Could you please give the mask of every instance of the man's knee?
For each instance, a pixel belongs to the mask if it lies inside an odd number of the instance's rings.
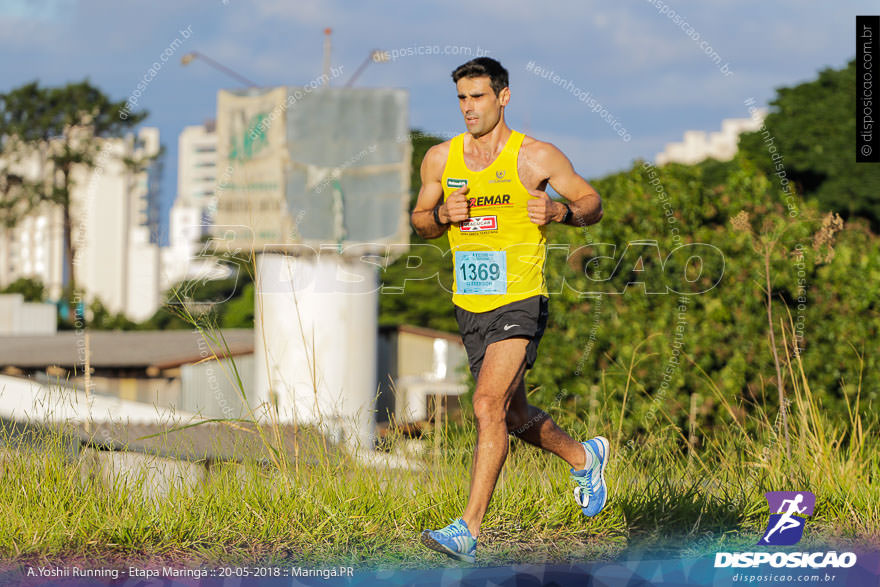
[[[505,419],[504,403],[495,398],[487,397],[476,397],[473,403],[474,413],[478,426],[484,426],[504,423]]]

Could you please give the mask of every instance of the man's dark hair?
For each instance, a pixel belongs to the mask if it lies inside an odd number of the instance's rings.
[[[488,76],[493,90],[497,97],[503,88],[508,87],[509,83],[508,71],[496,60],[488,57],[478,57],[467,62],[456,68],[452,73],[452,79],[456,83],[461,79],[466,77],[471,78]]]

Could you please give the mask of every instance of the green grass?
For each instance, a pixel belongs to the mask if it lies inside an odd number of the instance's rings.
[[[880,544],[880,453],[874,413],[864,422],[860,382],[854,394],[846,395],[849,417],[835,421],[817,402],[797,355],[784,354],[782,367],[787,373],[789,439],[787,443],[773,412],[755,402],[730,399],[706,376],[707,393],[722,407],[723,418],[696,425],[697,446],[692,449],[678,422],[687,421],[687,414],[669,413],[677,403],[653,399],[633,377],[634,357],[623,389],[604,388],[598,404],[607,406],[611,395],[624,398],[620,410],[586,419],[559,405],[544,407],[576,439],[603,433],[611,442],[611,459],[606,470],[610,497],[606,511],[594,518],[584,518],[574,501],[564,462],[514,439],[482,529],[477,564],[494,565],[513,563],[608,559],[647,549],[687,556],[723,549],[752,548],[765,528],[769,512],[763,493],[774,490],[810,490],[818,496],[801,545]],[[443,526],[464,511],[476,428],[465,411],[463,423],[443,426],[420,441],[424,451],[411,458],[413,470],[363,465],[318,434],[302,434],[293,455],[282,452],[277,419],[261,422],[257,432],[269,456],[261,461],[226,462],[199,484],[178,484],[160,498],[150,495],[144,478],[103,478],[93,473],[91,456],[84,452],[72,459],[58,428],[25,446],[6,433],[0,444],[0,559],[17,563],[84,560],[90,563],[156,562],[224,564],[297,562],[406,568],[449,564],[447,559],[422,547],[417,538],[422,529]],[[634,438],[620,433],[624,421],[647,407],[656,415],[655,424]],[[383,445],[395,455],[405,439],[394,430]],[[214,329],[204,333],[216,349],[226,344]],[[233,367],[229,377],[245,388]],[[790,348],[783,328],[782,348]],[[588,431],[587,421],[599,424]]]
[[[416,540],[421,529],[442,526],[462,512],[465,504],[474,437],[472,422],[442,428],[439,453],[433,453],[434,438],[424,438],[425,455],[414,459],[415,471],[363,466],[337,452],[307,463],[227,464],[205,482],[189,487],[181,485],[160,499],[150,498],[136,479],[99,480],[89,473],[89,459],[66,457],[59,432],[48,432],[38,450],[15,448],[4,453],[0,491],[0,558],[17,562],[82,559],[107,562],[141,560],[218,563],[291,561],[404,567],[446,564],[445,559],[424,549]],[[791,454],[788,458],[766,414],[754,413],[750,422],[733,423],[702,434],[702,447],[689,457],[681,431],[671,424],[631,443],[617,437],[613,418],[600,430],[589,430],[561,412],[552,415],[577,438],[602,433],[611,438],[613,453],[607,472],[611,498],[605,513],[587,520],[574,505],[565,463],[515,439],[484,524],[478,560],[481,565],[614,558],[628,549],[672,549],[684,555],[755,543],[766,524],[768,509],[762,493],[771,490],[810,490],[817,494],[817,510],[808,523],[804,543],[878,542],[880,535],[880,493],[877,443],[856,414],[849,423],[829,423],[811,401],[809,387],[799,388],[791,406]],[[326,456],[319,437],[301,451]]]

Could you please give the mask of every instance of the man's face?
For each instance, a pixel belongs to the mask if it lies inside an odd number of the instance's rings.
[[[461,112],[464,117],[467,130],[475,137],[481,136],[492,130],[501,118],[502,108],[509,102],[509,88],[504,88],[497,97],[492,89],[489,76],[469,78],[462,78],[456,83]]]

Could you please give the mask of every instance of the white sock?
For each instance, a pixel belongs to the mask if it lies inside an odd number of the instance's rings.
[[[582,445],[584,449],[585,455],[586,460],[583,468],[581,469],[584,470],[588,469],[592,466],[593,460],[593,455],[588,451],[586,446]]]

